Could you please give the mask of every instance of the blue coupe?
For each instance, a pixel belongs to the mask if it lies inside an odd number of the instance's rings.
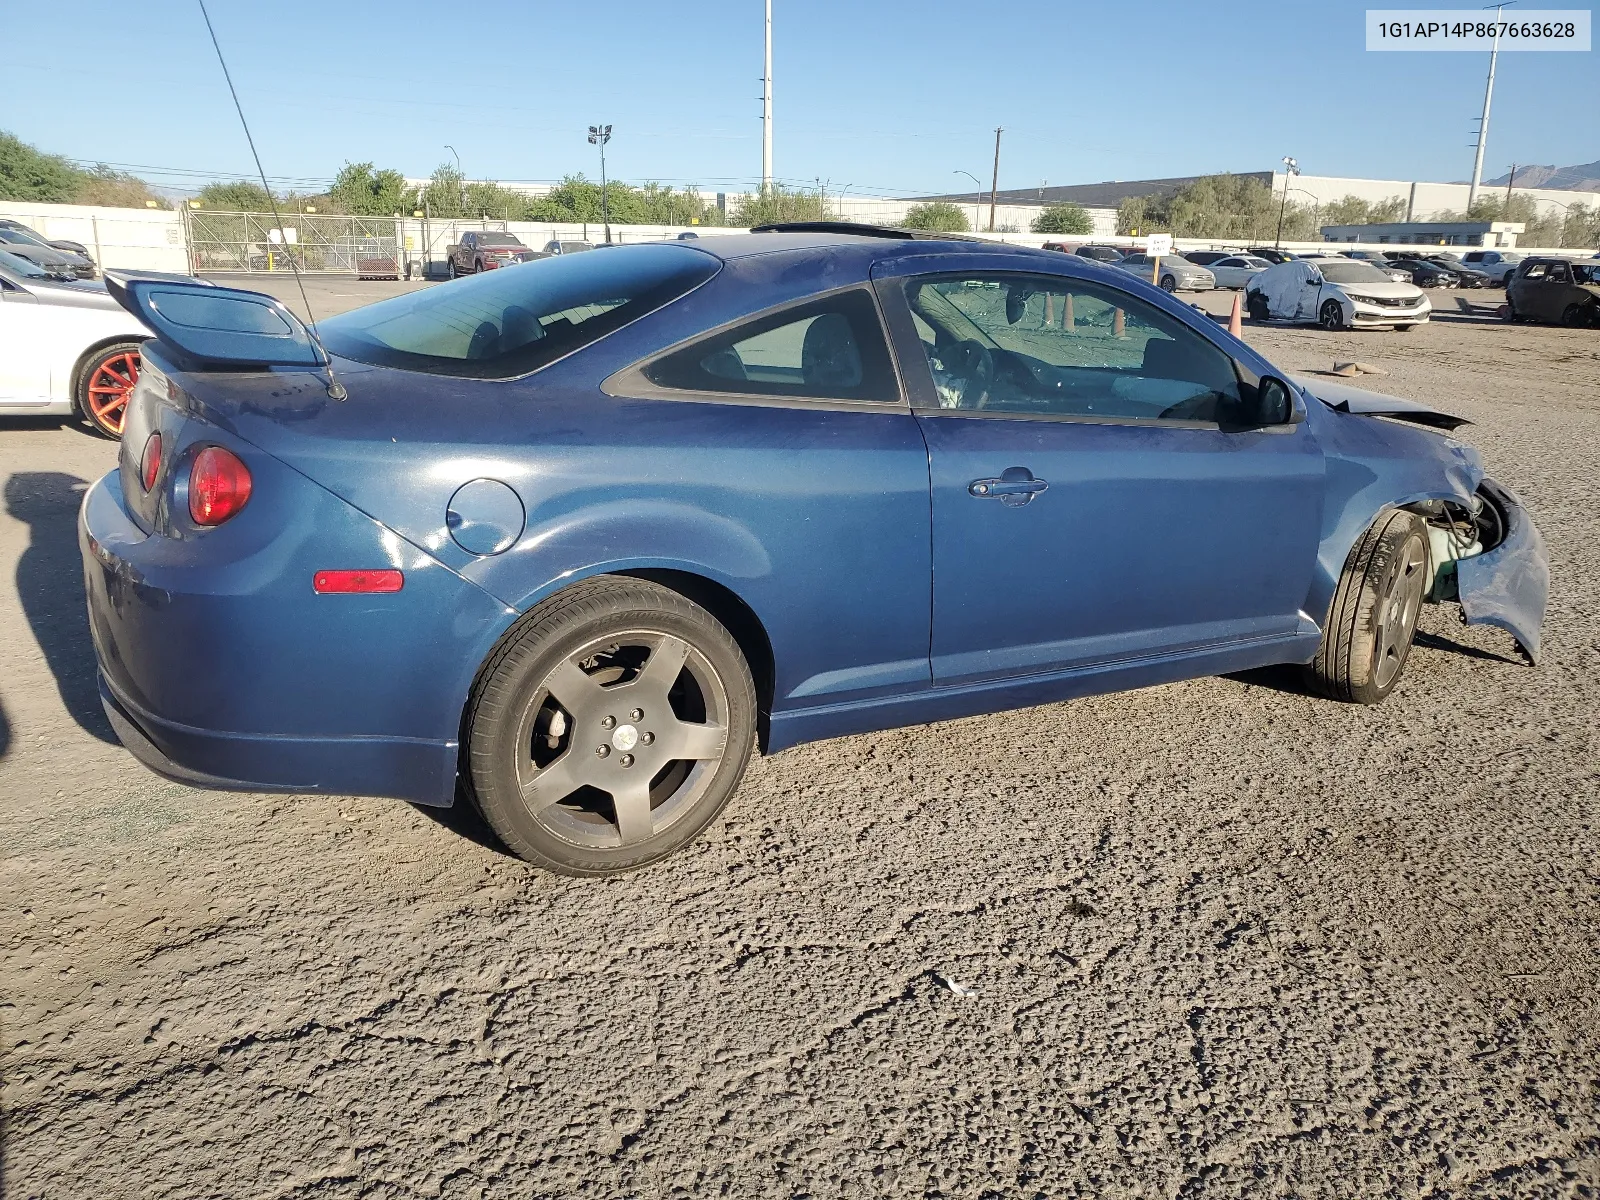
[[[1312,686],[1338,699],[1374,704],[1396,687],[1423,602],[1458,602],[1466,620],[1502,626],[1535,658],[1549,580],[1542,540],[1516,496],[1484,475],[1477,452],[1449,436],[1461,420],[1414,403],[1286,375],[1202,314],[1133,276],[1075,256],[891,230],[777,229],[549,258],[395,297],[307,327],[269,296],[158,280],[111,280],[112,292],[154,332],[128,412],[119,465],[85,496],[80,535],[105,709],[127,748],[161,774],[203,787],[380,795],[441,807],[468,798],[517,854],[565,873],[604,874],[656,860],[697,835],[734,792],[753,750],[1274,664],[1304,664]]]

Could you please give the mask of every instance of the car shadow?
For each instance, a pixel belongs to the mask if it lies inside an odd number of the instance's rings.
[[[1320,698],[1322,694],[1309,684],[1305,668],[1291,664],[1279,664],[1229,674],[1223,677],[1239,682],[1288,694]],[[1414,636],[1414,644],[1424,648],[1460,654],[1466,657],[1520,666],[1517,659],[1463,644],[1447,637],[1418,630]]]
[[[509,850],[485,821],[463,787],[458,784],[453,806],[448,808],[420,805],[412,806],[419,812],[439,825],[485,849],[505,858],[521,861],[513,852]]]
[[[64,706],[81,728],[103,742],[119,744],[100,704],[95,657],[88,625],[83,569],[79,552],[76,527],[78,510],[87,482],[63,472],[22,472],[12,475],[5,484],[4,497],[7,513],[30,526],[30,542],[17,564],[16,586],[26,619],[54,677]]]
[[[2,698],[0,698],[0,759],[4,759],[8,753],[11,741],[11,729]]]
[[[1472,658],[1515,665],[1520,665],[1519,660],[1489,651],[1466,645],[1438,634],[1419,631],[1414,636],[1415,644],[1423,647],[1451,652]]]

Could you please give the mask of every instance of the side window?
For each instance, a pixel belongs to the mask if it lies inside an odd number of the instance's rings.
[[[645,376],[658,386],[674,389],[782,397],[853,400],[896,403],[901,399],[873,297],[863,288],[840,292],[812,303],[759,318],[661,358],[644,369]]]
[[[1571,274],[1568,265],[1564,263],[1550,265],[1548,273],[1548,280],[1553,283],[1571,283]]]
[[[1241,406],[1239,382],[1231,357],[1181,322],[1133,296],[1097,284],[1054,277],[987,274],[909,280],[905,291],[928,361],[941,407],[966,411],[1112,419],[1157,419],[1227,422]]]
[[[1546,264],[1542,263],[1534,263],[1525,268],[1524,273],[1524,278],[1535,280],[1544,278],[1546,271]]]

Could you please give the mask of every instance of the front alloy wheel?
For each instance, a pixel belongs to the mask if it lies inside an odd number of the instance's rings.
[[[1346,328],[1342,306],[1335,299],[1324,302],[1320,311],[1320,323],[1323,328],[1329,331],[1340,331]]]
[[[1313,686],[1328,697],[1372,705],[1386,698],[1400,677],[1411,648],[1428,577],[1428,549],[1423,521],[1411,512],[1396,510],[1381,517],[1358,541],[1349,554],[1329,612],[1321,647],[1308,670]]]
[[[678,594],[638,580],[599,576],[536,606],[475,687],[467,737],[471,780],[480,811],[508,846],[523,857],[565,874],[596,875],[624,870],[658,859],[692,839],[721,809],[740,780],[753,744],[755,708],[753,681],[737,644],[712,614]]]

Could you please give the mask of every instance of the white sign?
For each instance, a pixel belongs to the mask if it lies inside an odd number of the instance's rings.
[[[1152,257],[1158,257],[1170,255],[1173,249],[1173,239],[1171,234],[1151,234],[1146,237],[1146,253]]]

